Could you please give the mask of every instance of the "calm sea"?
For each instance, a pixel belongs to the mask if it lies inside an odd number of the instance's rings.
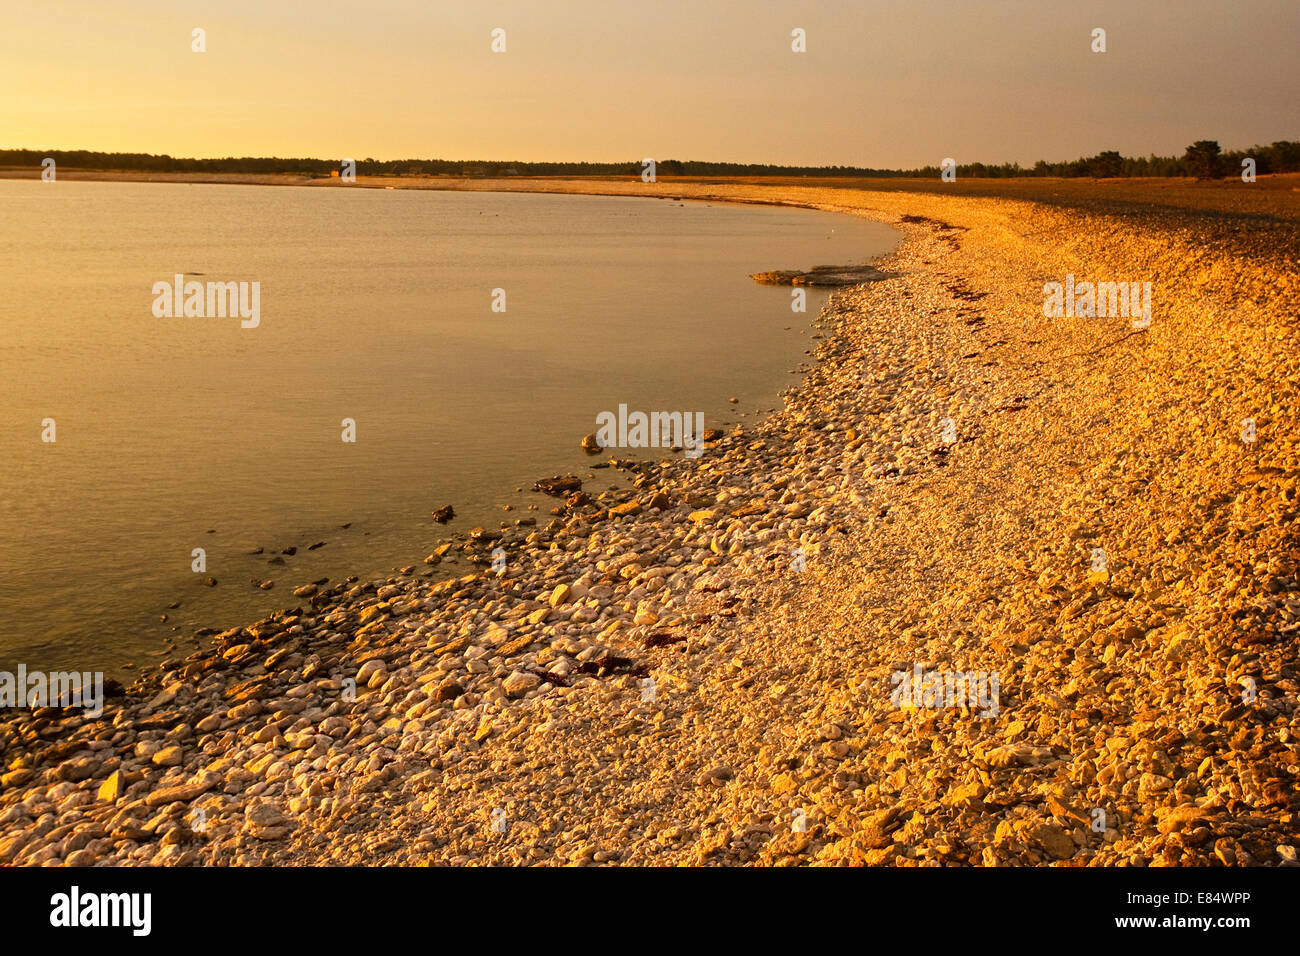
[[[892,249],[896,234],[888,227],[841,215],[795,209],[577,196],[166,184],[0,181],[0,668],[103,670],[126,678],[200,627],[230,627],[294,602],[290,590],[320,577],[373,576],[420,561],[447,532],[533,515],[544,525],[553,501],[527,491],[539,476],[589,471],[579,443],[603,410],[703,412],[706,429],[748,420],[775,406],[810,344],[811,322],[826,296],[809,292],[807,314],[792,313],[790,288],[756,286],[752,271],[865,261]],[[179,273],[189,280],[260,283],[260,325],[243,329],[240,318],[155,317],[153,287]],[[622,480],[611,469],[587,484],[596,492]],[[448,503],[459,517],[444,528],[430,514]],[[355,442],[343,442],[344,418],[355,421]],[[206,569],[195,574],[195,548],[204,549]],[[278,565],[268,559],[287,548],[299,549]]]

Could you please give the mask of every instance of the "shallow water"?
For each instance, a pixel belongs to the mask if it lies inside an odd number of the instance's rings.
[[[0,181],[0,461],[0,668],[75,668],[127,675],[161,654],[170,635],[185,651],[197,626],[229,627],[296,602],[291,589],[321,577],[373,576],[420,561],[447,533],[533,515],[544,525],[554,501],[526,491],[538,477],[590,469],[578,442],[604,410],[703,412],[706,429],[752,419],[794,381],[825,293],[809,292],[806,314],[791,313],[791,289],[759,286],[746,277],[757,270],[867,261],[892,249],[896,235],[889,227],[841,215],[794,209],[578,196],[167,184]],[[240,318],[155,318],[153,287],[178,273],[192,281],[260,282],[260,325],[242,329]],[[431,511],[452,503],[459,517],[446,527],[432,521]],[[623,481],[612,469],[587,482],[594,492]],[[355,420],[355,443],[341,441],[344,418]],[[192,571],[195,548],[205,549],[206,571]],[[493,311],[493,289],[505,289],[505,312]],[[56,442],[41,441],[46,418],[54,419]],[[289,546],[299,551],[275,566],[268,559]]]

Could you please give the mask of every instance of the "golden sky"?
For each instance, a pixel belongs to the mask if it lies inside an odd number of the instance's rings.
[[[284,156],[611,161],[643,157],[911,168],[953,157],[960,163],[1071,159],[1113,148],[1128,155],[1179,154],[1193,139],[1216,138],[1226,149],[1300,137],[1299,0],[859,0],[852,2],[548,0],[449,3],[436,0],[40,0],[9,6],[0,25],[0,147],[154,152],[183,156],[274,155]],[[193,28],[206,30],[206,53],[191,52]],[[492,53],[491,30],[505,29],[506,53]],[[1093,54],[1091,32],[1105,28],[1107,52]],[[806,30],[806,53],[791,51],[793,29]]]

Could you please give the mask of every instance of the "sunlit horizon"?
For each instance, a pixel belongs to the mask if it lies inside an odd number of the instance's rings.
[[[0,147],[147,153],[199,158],[242,156],[579,162],[623,162],[651,156],[700,161],[912,169],[952,156],[960,163],[1065,161],[1111,149],[1133,156],[1180,154],[1189,142],[1211,137],[1231,149],[1297,138],[1300,110],[1294,103],[1294,36],[1300,33],[1300,5],[1254,0],[1229,8],[1202,0],[1182,4],[1176,24],[1164,13],[1119,2],[1039,4],[1007,0],[986,4],[880,2],[866,6],[787,3],[720,3],[706,10],[688,4],[494,3],[462,8],[432,7],[410,0],[318,6],[141,2],[127,19],[86,0],[53,0],[10,20],[0,41]],[[1091,32],[1106,30],[1106,51],[1092,52]],[[192,30],[203,29],[205,52],[192,52]],[[796,28],[806,35],[806,52],[791,49]],[[504,53],[491,50],[496,28],[504,30]]]

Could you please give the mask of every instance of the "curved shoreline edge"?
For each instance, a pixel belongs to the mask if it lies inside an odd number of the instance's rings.
[[[1282,865],[1295,861],[1298,661],[1297,453],[1287,417],[1296,396],[1295,276],[1268,237],[1228,218],[1190,235],[1156,211],[1141,222],[1014,201],[828,189],[671,184],[673,198],[772,200],[896,221],[906,232],[881,281],[834,293],[819,319],[825,333],[813,369],[774,416],[724,437],[699,460],[640,463],[633,497],[519,541],[504,576],[480,573],[434,584],[403,576],[322,595],[311,607],[219,634],[215,648],[141,679],[97,720],[50,708],[4,719],[0,862],[22,864],[452,863]],[[1044,319],[1042,285],[1067,276],[1154,283],[1153,325],[1135,337],[1119,319]],[[921,669],[1000,676],[997,715],[953,707],[897,706],[891,676]],[[1238,422],[1255,419],[1259,439],[1243,443]]]

